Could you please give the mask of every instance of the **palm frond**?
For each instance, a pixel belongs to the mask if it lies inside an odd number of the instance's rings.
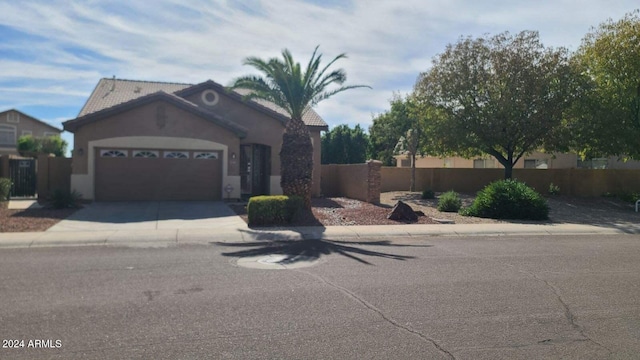
[[[307,110],[322,101],[340,92],[350,89],[368,87],[364,85],[343,86],[337,89],[326,91],[327,88],[333,84],[342,85],[346,80],[346,73],[342,68],[327,73],[332,65],[340,59],[346,58],[346,54],[341,54],[332,59],[327,65],[321,68],[322,54],[317,53],[320,46],[316,46],[306,67],[302,69],[300,63],[296,62],[288,49],[284,49],[281,54],[283,58],[273,58],[266,60],[255,57],[247,57],[242,64],[251,66],[260,72],[262,76],[246,76],[235,79],[229,87],[231,89],[246,89],[251,92],[246,98],[253,99],[258,98],[272,102],[286,110],[292,118],[301,118]]]

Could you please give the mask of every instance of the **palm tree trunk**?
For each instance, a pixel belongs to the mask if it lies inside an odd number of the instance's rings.
[[[281,185],[284,195],[291,196],[299,196],[304,200],[305,208],[311,209],[311,196],[313,161],[313,147],[311,141],[310,134],[302,119],[293,118],[287,122],[283,138],[282,147],[280,152],[281,170]]]

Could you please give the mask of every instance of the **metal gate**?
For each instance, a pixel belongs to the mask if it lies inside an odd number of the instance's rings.
[[[9,159],[9,177],[13,183],[10,194],[10,197],[35,197],[36,193],[36,159]]]

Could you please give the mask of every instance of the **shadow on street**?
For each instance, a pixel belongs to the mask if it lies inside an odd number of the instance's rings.
[[[244,248],[240,250],[222,253],[223,256],[232,257],[247,257],[278,254],[288,256],[288,263],[293,263],[311,258],[317,258],[333,254],[338,254],[346,257],[366,265],[373,265],[361,256],[370,256],[403,261],[416,258],[415,257],[389,253],[380,251],[367,250],[353,245],[388,247],[430,247],[433,245],[405,245],[393,244],[389,241],[361,242],[348,242],[320,239],[312,240],[278,240],[266,242],[234,243],[229,243],[213,242],[214,245],[229,247]]]

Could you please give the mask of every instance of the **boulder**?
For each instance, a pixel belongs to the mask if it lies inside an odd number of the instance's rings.
[[[392,220],[401,221],[414,222],[418,220],[418,216],[417,215],[410,206],[399,200],[395,205],[390,213],[387,218]]]

